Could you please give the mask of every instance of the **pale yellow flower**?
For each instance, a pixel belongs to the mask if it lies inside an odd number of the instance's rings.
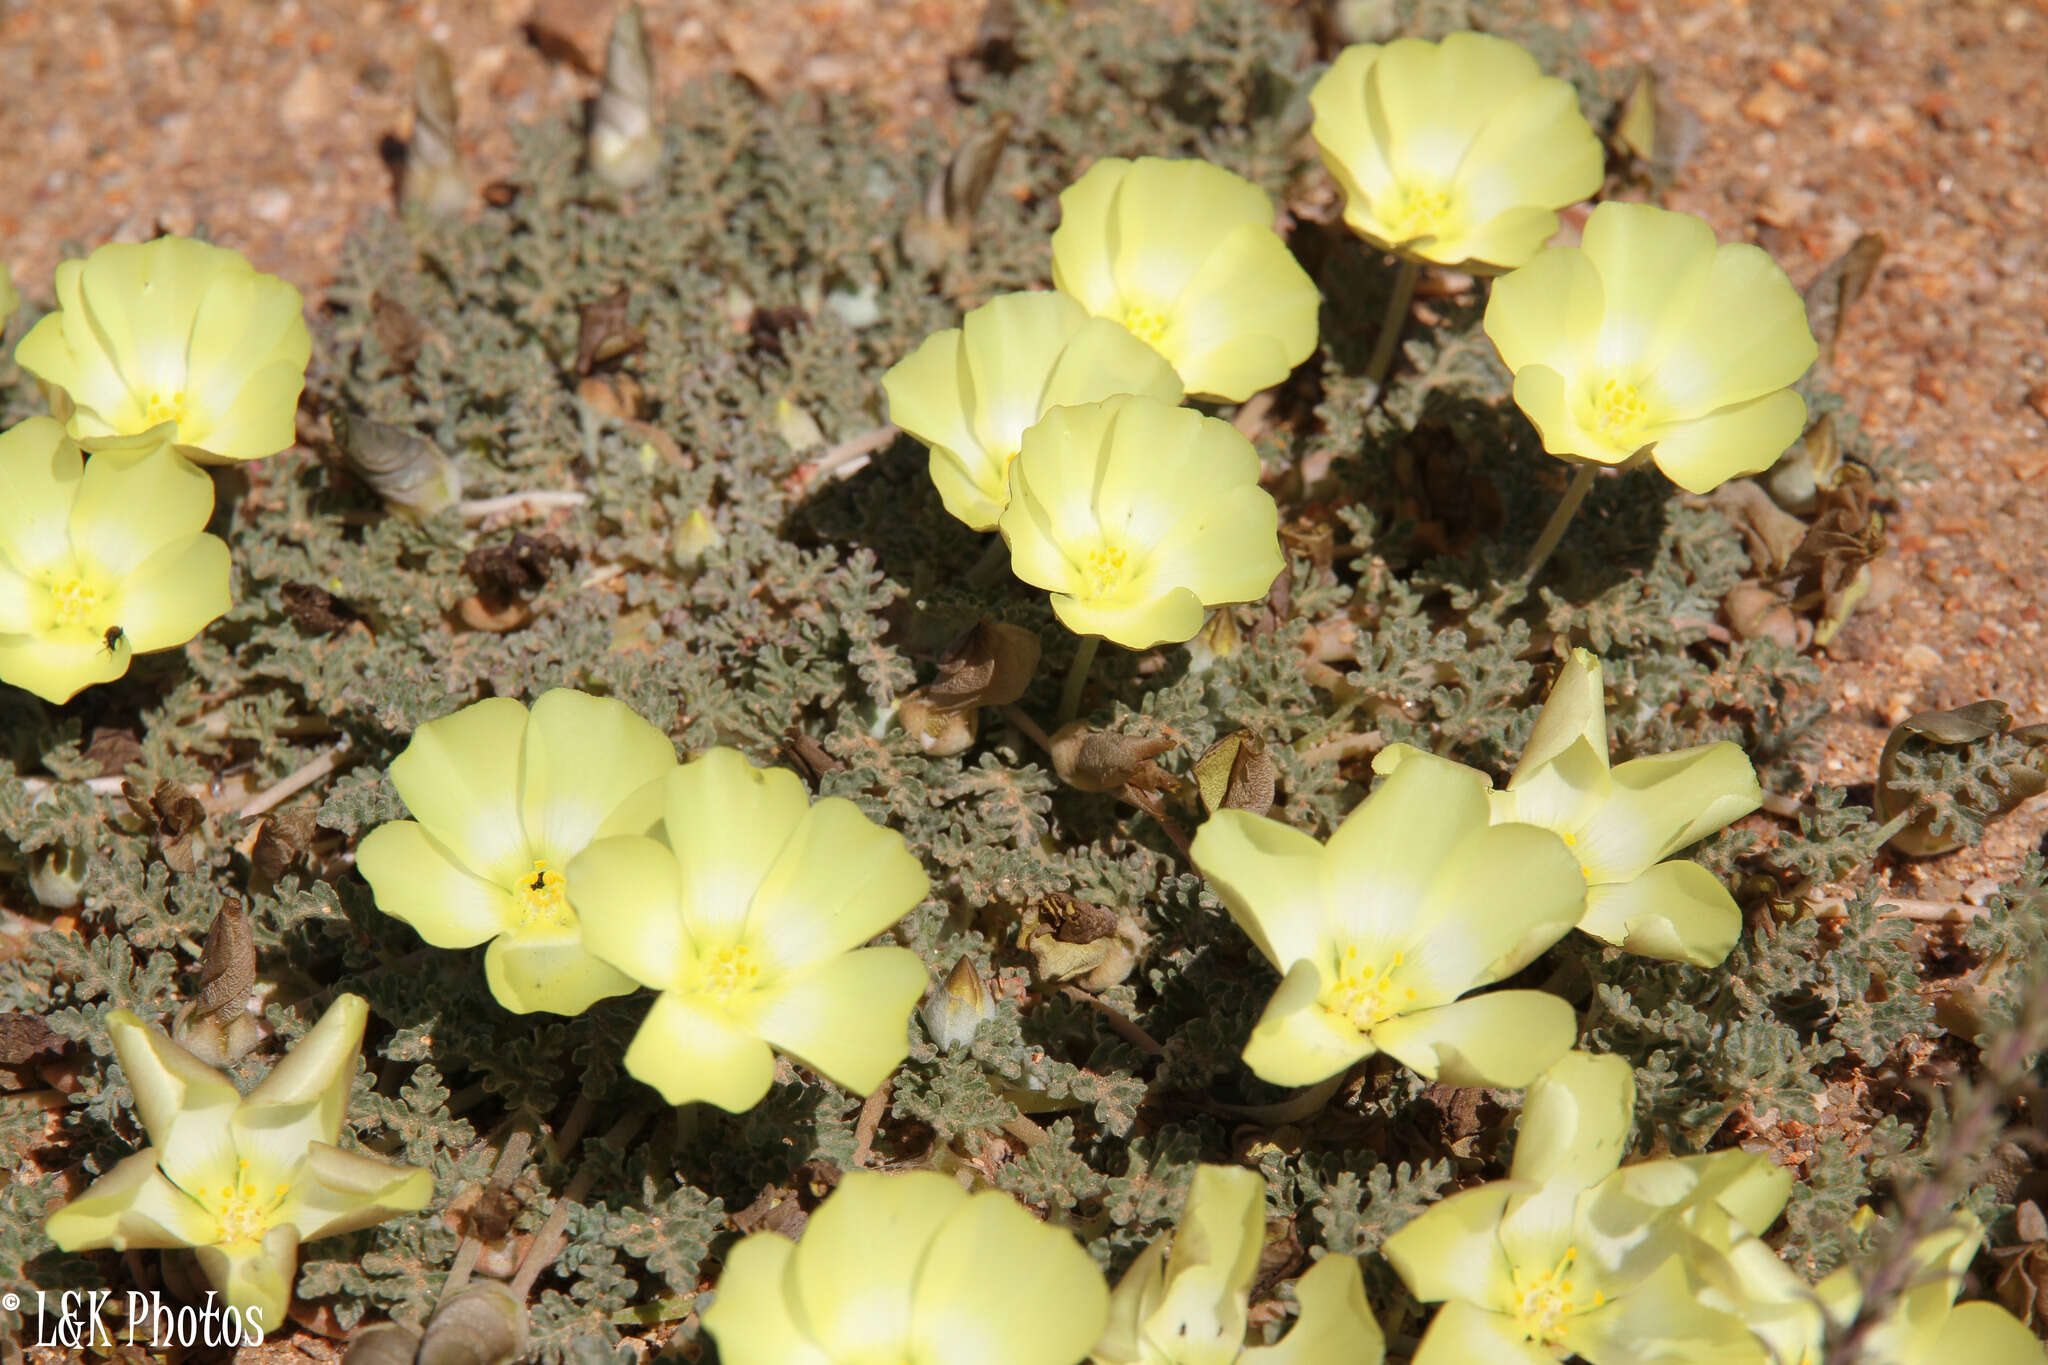
[[[1805,402],[1790,388],[1818,354],[1800,295],[1770,255],[1748,243],[1717,244],[1711,227],[1698,218],[1642,204],[1610,202],[1597,206],[1586,223],[1581,247],[1550,247],[1493,284],[1483,325],[1513,376],[1515,401],[1540,431],[1547,451],[1575,460],[1615,466],[1645,451],[1676,484],[1696,494],[1771,466],[1804,430]]]
[[[388,769],[391,781],[415,819],[387,823],[370,832],[358,849],[358,868],[371,886],[380,910],[413,926],[427,942],[441,948],[467,948],[489,941],[484,970],[493,995],[510,1011],[578,1014],[598,999],[634,990],[634,979],[593,956],[586,946],[587,927],[564,879],[571,860],[598,837],[646,831],[661,814],[658,780],[676,767],[675,752],[668,737],[622,702],[554,688],[528,707],[511,698],[491,698],[420,726]]]
[[[1260,188],[1221,168],[1199,160],[1105,158],[1061,194],[1062,221],[1052,238],[1054,283],[1093,314],[1119,322],[1167,358],[1190,395],[1237,403],[1282,380],[1315,350],[1320,294],[1273,229],[1274,207]]]
[[[802,780],[786,769],[756,769],[735,749],[716,748],[669,774],[658,788],[663,838],[622,836],[594,841],[568,868],[568,893],[581,909],[588,949],[636,981],[660,992],[624,1057],[625,1068],[676,1105],[706,1100],[734,1112],[750,1108],[768,1093],[778,1048],[857,1094],[873,1091],[908,1056],[908,1020],[929,980],[921,958],[902,946],[860,947],[916,907],[929,887],[924,871],[899,835],[874,823],[844,797],[811,802]]]
[[[2043,1345],[2017,1318],[1993,1302],[1954,1303],[1981,1243],[1983,1229],[1974,1216],[1962,1211],[1940,1230],[1914,1244],[1910,1253],[1913,1266],[1904,1290],[1866,1336],[1863,1359],[1891,1365],[2042,1365]],[[1725,1279],[1702,1295],[1705,1301],[1741,1317],[1767,1349],[1770,1365],[1821,1365],[1830,1329],[1839,1332],[1856,1317],[1864,1298],[1864,1266],[1846,1265],[1809,1287],[1767,1244],[1741,1236],[1723,1220],[1715,1220],[1707,1230],[1711,1243],[1724,1250],[1734,1274],[1732,1286]]]
[[[1564,935],[1580,917],[1585,889],[1574,859],[1556,834],[1527,825],[1490,826],[1484,774],[1433,755],[1413,751],[1323,843],[1277,821],[1226,808],[1206,822],[1194,838],[1191,857],[1237,923],[1284,978],[1252,1031],[1244,1056],[1253,1073],[1277,1085],[1317,1084],[1376,1052],[1385,1051],[1425,1077],[1456,1085],[1521,1086],[1571,1048],[1577,1021],[1567,1001],[1539,990],[1467,993],[1516,973]]]
[[[1003,294],[965,315],[961,327],[935,333],[883,376],[891,421],[930,447],[930,476],[948,513],[977,531],[993,530],[1008,500],[1008,471],[1026,432],[1054,407],[1094,402],[1124,393],[1149,395],[1171,405],[1182,401],[1181,381],[1163,357],[1113,321],[1092,316],[1069,296],[1054,291]]]
[[[1632,1365],[1647,1360],[1695,1365],[1763,1365],[1763,1354],[1738,1317],[1700,1303],[1692,1257],[1701,1250],[1684,1218],[1691,1206],[1707,1205],[1739,1235],[1753,1238],[1775,1220],[1791,1189],[1791,1175],[1764,1157],[1738,1151],[1620,1166],[1634,1123],[1633,1069],[1623,1058],[1571,1052],[1527,1088],[1509,1179],[1469,1188],[1434,1204],[1387,1240],[1382,1251],[1420,1301],[1443,1302],[1414,1357],[1415,1365],[1550,1365],[1581,1357],[1595,1365]]]
[[[1302,1312],[1281,1342],[1272,1346],[1246,1347],[1249,1296],[1265,1241],[1265,1180],[1253,1170],[1205,1164],[1198,1166],[1173,1238],[1152,1243],[1134,1262],[1112,1294],[1108,1323],[1090,1358],[1098,1365],[1377,1365],[1385,1354],[1382,1334],[1366,1300],[1358,1262],[1352,1256],[1327,1255],[1298,1279],[1294,1290]]]
[[[1106,1313],[1107,1288],[1092,1259],[1067,1231],[1036,1220],[1007,1194],[990,1190],[969,1196],[953,1179],[928,1171],[893,1174],[853,1170],[811,1216],[797,1243],[773,1231],[751,1234],[732,1249],[703,1322],[728,1365],[1076,1365],[1097,1337]]]
[[[236,251],[185,238],[163,237],[144,244],[106,244],[85,259],[60,262],[54,275],[58,309],[37,323],[15,349],[17,362],[40,379],[56,416],[91,450],[108,440],[139,435],[167,422],[175,424],[172,439],[184,455],[201,462],[233,462],[259,458],[289,447],[295,439],[295,414],[311,349],[299,291],[276,277],[258,272]]]
[[[224,542],[203,532],[213,507],[213,487],[207,476],[160,443],[101,452],[86,463],[77,446],[51,418],[31,418],[0,435],[0,651],[0,680],[60,704],[85,687],[124,676],[133,655],[182,645],[230,608],[230,555]]]
[[[1251,444],[1228,423],[1154,398],[1124,396],[1093,404],[1055,409],[1027,432],[1010,472],[1010,499],[998,523],[1018,579],[1050,591],[1055,613],[1070,629],[1136,649],[1189,640],[1200,630],[1207,607],[1262,599],[1283,567],[1276,504],[1259,485],[1260,464]]]
[[[434,1191],[433,1174],[335,1147],[344,1124],[367,1008],[362,998],[344,993],[246,1098],[231,1081],[125,1009],[107,1014],[106,1029],[151,1145],[130,1156],[47,1219],[47,1234],[62,1250],[193,1247],[208,1279],[247,1326],[271,1335],[284,1328],[301,1243],[350,1232],[426,1206]]]
[[[1603,147],[1582,114],[1571,83],[1543,75],[1532,56],[1511,41],[1479,33],[1458,31],[1436,44],[1412,38],[1346,47],[1312,90],[1313,132],[1325,164],[1345,192],[1345,222],[1377,248],[1444,265],[1503,270],[1523,265],[1558,228],[1557,209],[1590,197],[1602,184]]]

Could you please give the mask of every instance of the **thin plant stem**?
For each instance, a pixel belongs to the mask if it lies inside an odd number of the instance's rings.
[[[985,588],[997,581],[1008,566],[1009,561],[1007,544],[1000,535],[992,536],[982,555],[967,573],[966,580],[971,587]]]
[[[1398,267],[1388,304],[1365,375],[1368,388],[1375,402],[1381,392],[1406,320],[1421,268],[1419,261],[1403,256]]]
[[[1564,533],[1590,490],[1597,471],[1594,465],[1585,463],[1577,466],[1562,498],[1544,526],[1520,577],[1524,584],[1530,584],[1558,546]]]
[[[1064,681],[1059,708],[1053,729],[1057,730],[1078,717],[1082,694],[1101,639],[1091,635],[1081,637],[1081,642]]]

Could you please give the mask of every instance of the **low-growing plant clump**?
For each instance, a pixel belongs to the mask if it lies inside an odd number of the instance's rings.
[[[12,946],[0,967],[0,1124],[22,1174],[0,1194],[0,1279],[220,1299],[252,1339],[303,1331],[368,1361],[487,1359],[1062,1365],[1519,1361],[1836,1363],[2040,1360],[2032,1264],[2048,878],[2034,858],[1968,922],[1928,924],[1886,908],[1886,860],[1942,856],[2048,784],[2048,735],[1993,702],[1909,719],[1865,788],[1815,783],[1811,649],[1858,609],[1900,473],[1826,388],[1825,360],[1873,247],[1799,288],[1766,253],[1663,207],[1653,96],[1576,62],[1572,37],[1507,12],[1468,32],[1427,2],[1308,28],[1254,0],[1208,0],[1183,32],[1140,7],[997,7],[956,76],[963,140],[881,138],[873,109],[707,78],[659,110],[637,9],[621,12],[589,118],[523,128],[519,173],[472,195],[444,67],[426,58],[402,211],[364,225],[309,331],[297,291],[219,246],[181,238],[103,246],[57,269],[50,312],[16,320],[0,447],[0,856]]]

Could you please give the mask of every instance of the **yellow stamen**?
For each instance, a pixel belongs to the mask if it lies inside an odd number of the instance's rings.
[[[516,894],[522,914],[520,927],[524,929],[553,928],[570,928],[576,924],[573,910],[566,897],[564,878],[561,873],[551,868],[547,859],[539,859],[534,862],[532,873],[521,882]]]
[[[81,579],[73,578],[55,584],[49,589],[58,625],[92,629],[102,609],[100,594]]]
[[[1126,305],[1121,321],[1127,330],[1156,349],[1162,344],[1168,329],[1168,321],[1162,313],[1142,304],[1132,303]]]
[[[188,396],[180,390],[168,393],[160,392],[151,393],[143,403],[145,421],[152,426],[165,421],[174,421],[182,425],[190,420],[190,406]]]
[[[718,949],[704,960],[702,988],[709,993],[722,997],[756,988],[760,984],[761,970],[749,948],[739,943]]]
[[[1573,1314],[1602,1306],[1607,1301],[1603,1291],[1595,1290],[1587,1301],[1581,1302],[1569,1273],[1578,1253],[1575,1246],[1567,1248],[1557,1265],[1549,1270],[1530,1276],[1517,1269],[1514,1278],[1518,1299],[1514,1315],[1517,1326],[1529,1340],[1549,1345],[1556,1345],[1561,1339],[1565,1321]]]
[[[1083,596],[1090,599],[1106,596],[1122,586],[1129,573],[1129,555],[1120,547],[1105,546],[1088,552],[1082,566],[1088,580],[1088,590]]]
[[[1602,436],[1617,445],[1628,445],[1632,437],[1643,424],[1647,414],[1647,406],[1638,391],[1632,384],[1616,379],[1608,379],[1595,396],[1593,404],[1596,424]]]
[[[1440,234],[1449,215],[1450,205],[1448,196],[1442,191],[1411,185],[1406,190],[1389,223],[1396,241],[1403,242]]]
[[[1417,994],[1414,989],[1396,985],[1395,972],[1404,964],[1404,954],[1394,952],[1384,965],[1364,958],[1357,944],[1344,947],[1339,959],[1340,976],[1320,1000],[1322,1006],[1362,1032],[1401,1012],[1399,1002],[1413,1001]]]

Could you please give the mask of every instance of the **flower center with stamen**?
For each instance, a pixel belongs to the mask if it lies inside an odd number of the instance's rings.
[[[1449,212],[1449,199],[1445,193],[1433,189],[1412,186],[1406,189],[1390,223],[1395,241],[1404,242],[1440,234]]]
[[[723,997],[755,988],[759,983],[761,971],[750,949],[744,945],[736,944],[718,949],[703,961],[703,989],[712,994]]]
[[[1088,589],[1082,596],[1089,599],[1107,596],[1122,587],[1129,574],[1129,554],[1120,547],[1104,546],[1088,552],[1081,566],[1087,579]]]
[[[1121,321],[1128,331],[1156,349],[1160,348],[1168,329],[1168,319],[1161,313],[1145,305],[1133,303],[1125,307]]]
[[[1586,1299],[1580,1299],[1572,1277],[1572,1267],[1576,1257],[1576,1247],[1569,1247],[1554,1269],[1533,1275],[1517,1270],[1513,1279],[1518,1297],[1515,1313],[1516,1324],[1529,1340],[1551,1345],[1558,1344],[1565,1320],[1572,1314],[1605,1305],[1605,1293],[1596,1290]]]
[[[1595,395],[1593,406],[1596,424],[1602,436],[1618,446],[1632,445],[1631,437],[1643,423],[1647,413],[1647,406],[1634,385],[1617,379],[1608,379]]]
[[[240,1159],[238,1163],[238,1183],[220,1187],[214,1212],[220,1227],[222,1244],[260,1240],[272,1225],[272,1219],[290,1190],[289,1182],[279,1182],[265,1195],[248,1176],[248,1159]]]
[[[91,628],[102,608],[100,594],[80,579],[74,578],[58,583],[50,588],[50,594],[55,611],[56,623],[63,626]]]
[[[530,875],[521,882],[517,895],[522,915],[521,928],[569,928],[575,924],[574,914],[566,896],[564,879],[561,873],[551,868],[548,859],[537,859]]]
[[[168,421],[178,422],[181,426],[190,420],[189,400],[181,390],[169,393],[157,392],[149,394],[143,405],[145,421],[152,426]]]
[[[1394,978],[1405,957],[1397,951],[1383,966],[1366,958],[1355,944],[1345,948],[1339,962],[1340,975],[1321,1000],[1322,1005],[1362,1032],[1397,1014],[1416,998],[1416,990],[1397,985]]]

